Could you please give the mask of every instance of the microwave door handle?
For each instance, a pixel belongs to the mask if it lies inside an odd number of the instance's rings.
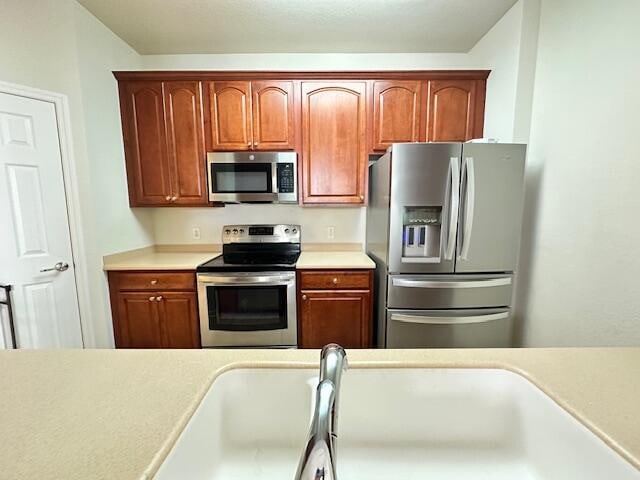
[[[450,157],[450,190],[448,235],[445,253],[444,258],[452,261],[456,242],[459,203],[460,169],[458,157]]]
[[[509,312],[501,312],[499,313],[494,313],[481,315],[465,316],[440,316],[420,315],[400,314],[392,313],[389,320],[404,323],[424,324],[431,325],[447,325],[466,324],[483,323],[509,318]]]
[[[464,205],[464,217],[463,222],[461,251],[459,257],[462,260],[467,260],[471,239],[473,224],[475,200],[475,185],[474,162],[473,157],[466,157],[465,160],[466,187]]]

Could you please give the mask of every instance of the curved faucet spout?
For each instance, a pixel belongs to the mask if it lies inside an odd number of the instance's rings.
[[[345,350],[337,344],[329,344],[322,349],[320,367],[320,379],[316,392],[315,407],[307,442],[299,462],[295,480],[336,480],[336,457],[335,446],[337,438],[337,425],[338,395],[342,374],[347,365]]]

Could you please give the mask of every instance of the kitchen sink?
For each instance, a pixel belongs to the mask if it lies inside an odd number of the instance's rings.
[[[343,375],[340,397],[337,454],[338,480],[531,479],[640,479],[640,472],[535,386],[518,374],[498,369],[364,369],[352,368]],[[232,369],[216,379],[159,470],[156,479],[181,479],[288,480],[294,477],[299,457],[306,440],[317,379],[316,369]]]

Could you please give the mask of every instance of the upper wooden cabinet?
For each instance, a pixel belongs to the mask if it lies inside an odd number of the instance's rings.
[[[484,111],[484,80],[481,84],[476,80],[433,80],[428,82],[428,95],[426,137],[426,141],[442,142],[465,141],[482,136]]]
[[[208,83],[210,129],[212,150],[234,151],[251,149],[252,145],[251,133],[250,82],[236,81],[222,81]]]
[[[252,95],[253,148],[257,150],[295,150],[294,109],[294,91],[293,82],[285,81],[255,81],[251,83]]]
[[[373,81],[373,132],[372,151],[385,151],[392,142],[418,142],[420,135],[422,81],[387,80],[385,81]]]
[[[162,82],[132,82],[121,85],[120,98],[121,102],[122,120],[130,202],[131,206],[167,204],[172,196],[171,188],[165,129]]]
[[[366,81],[346,81],[344,82],[302,82],[302,164],[301,181],[302,199],[304,203],[334,203],[363,204],[365,199],[366,159],[366,142],[365,138],[367,103],[366,98]]]
[[[120,97],[130,206],[145,206],[208,205],[205,168],[204,132],[200,83],[196,81],[152,82],[131,81],[120,83]]]
[[[213,151],[262,150],[290,150],[295,148],[294,115],[294,99],[293,82],[285,81],[217,81],[208,83],[210,128],[211,137],[210,146]]]
[[[204,135],[201,91],[199,82],[166,82],[164,86],[167,140],[170,174],[172,181],[172,203],[182,205],[200,205],[207,204],[208,200],[205,163],[206,155],[204,141]]]
[[[483,136],[485,91],[488,71],[451,71],[326,72],[252,72],[234,71],[115,72],[119,85],[130,201],[130,206],[209,206],[207,188],[206,151],[297,151],[299,160],[298,183],[301,204],[365,205],[368,154],[384,152],[393,142],[463,141]]]

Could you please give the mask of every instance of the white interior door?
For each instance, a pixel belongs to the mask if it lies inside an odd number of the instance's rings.
[[[14,324],[19,348],[63,348],[82,347],[82,340],[78,301],[67,211],[58,133],[54,104],[19,96],[0,93],[0,283],[13,285]]]

